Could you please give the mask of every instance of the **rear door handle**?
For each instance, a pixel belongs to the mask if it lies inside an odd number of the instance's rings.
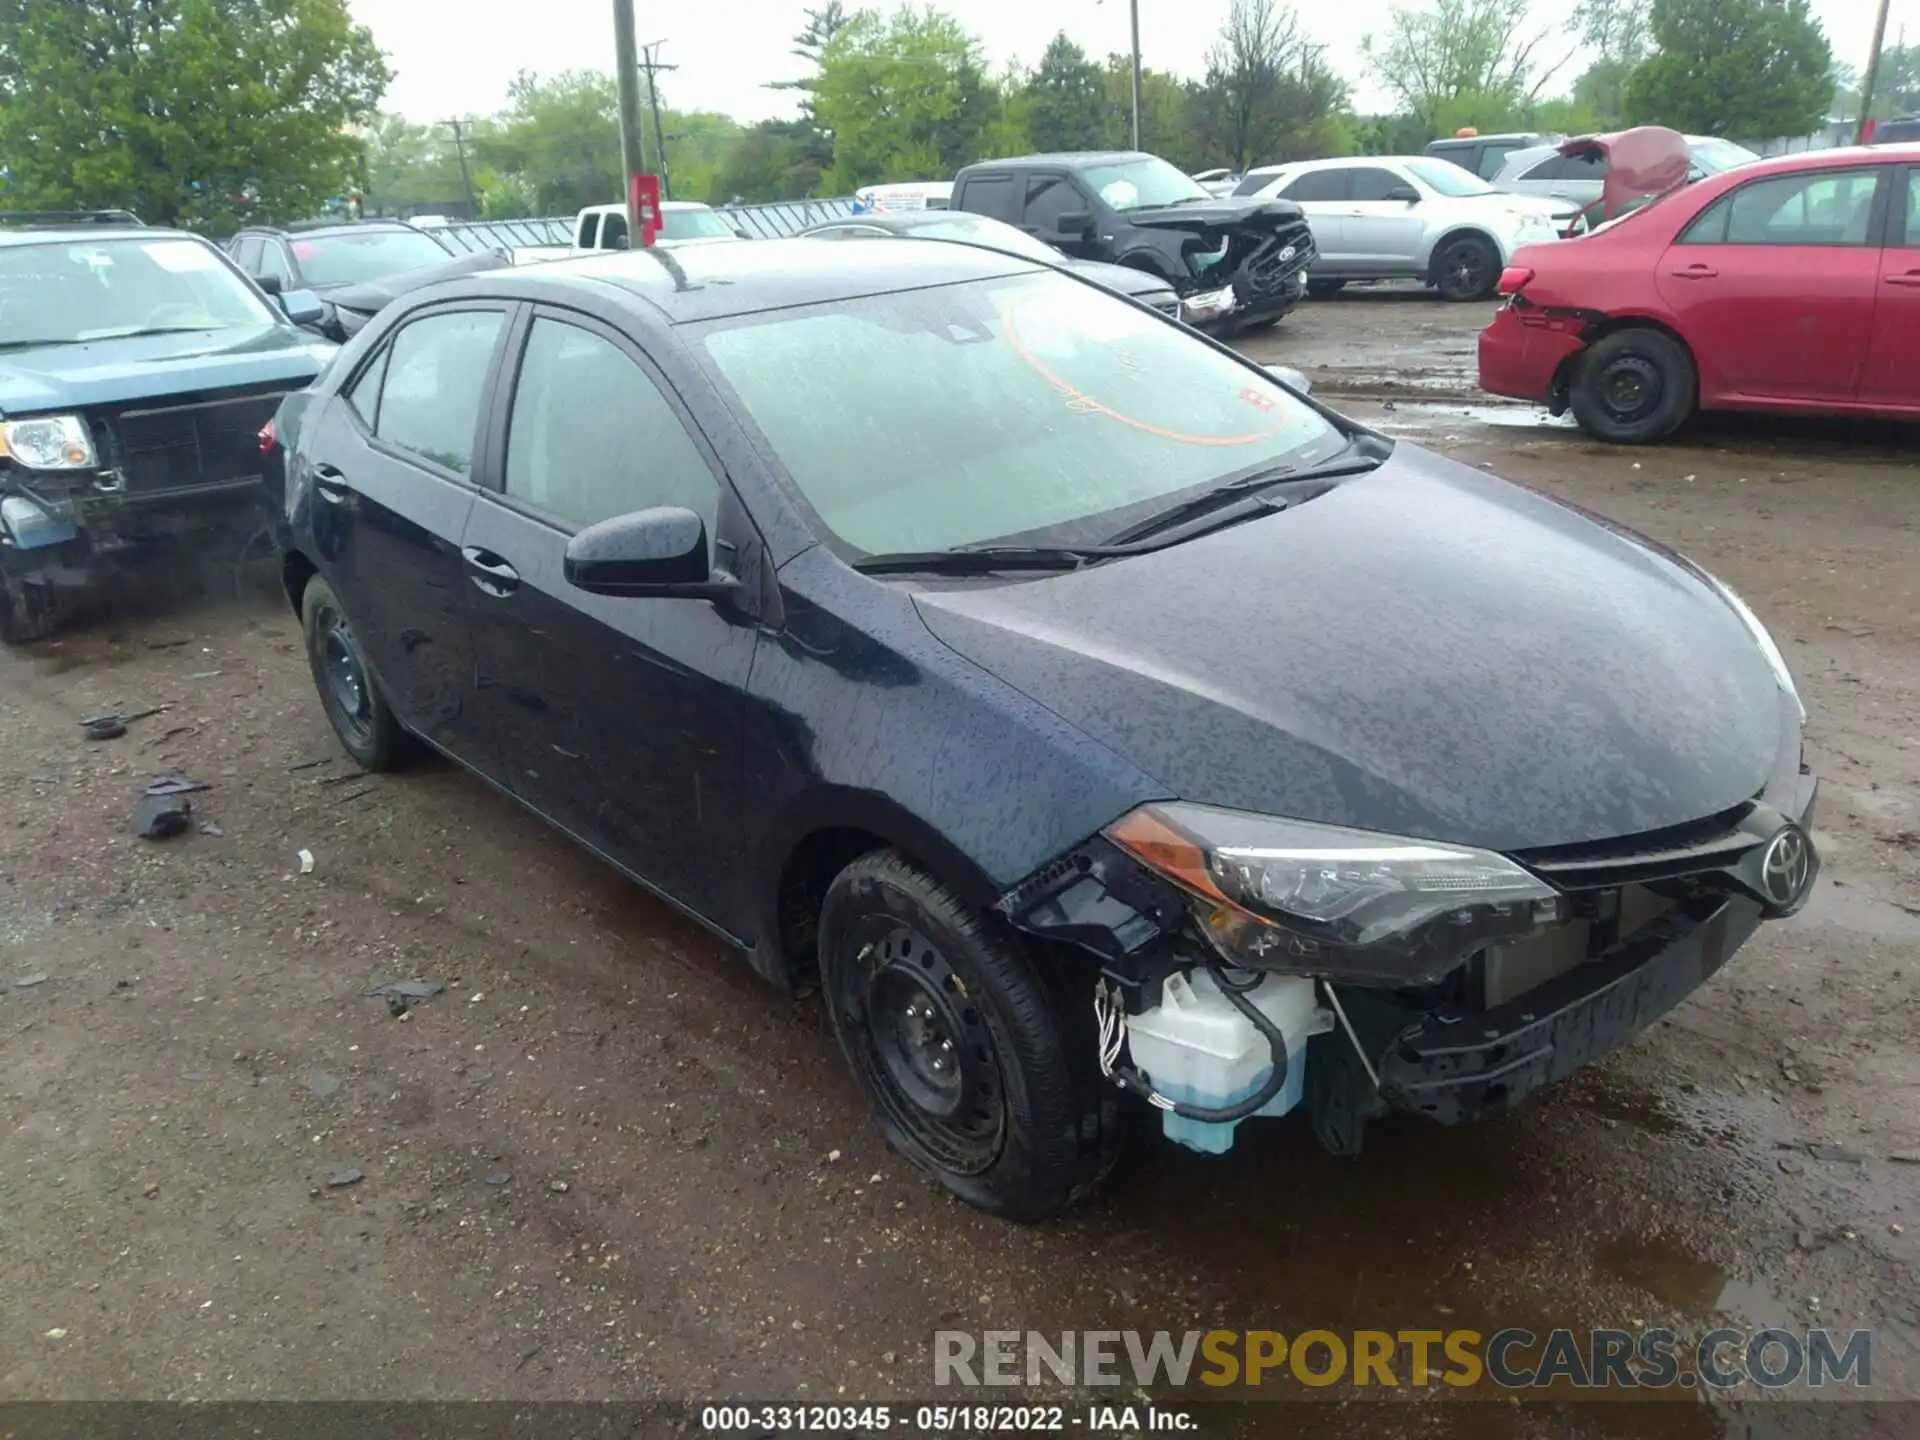
[[[520,576],[511,565],[495,553],[478,547],[464,547],[461,553],[470,572],[470,578],[482,592],[500,598],[513,593],[520,585]]]
[[[1920,288],[1920,269],[1884,276],[1885,283],[1889,285],[1913,288]]]
[[[1703,264],[1696,264],[1672,271],[1674,278],[1689,279],[1698,279],[1715,278],[1719,274],[1716,268]]]
[[[346,505],[352,502],[354,494],[343,472],[336,467],[323,462],[315,465],[313,472],[316,490],[324,501],[336,505]]]

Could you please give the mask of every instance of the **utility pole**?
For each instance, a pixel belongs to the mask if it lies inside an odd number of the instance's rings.
[[[661,179],[662,199],[672,199],[671,180],[657,86],[657,73],[675,71],[676,66],[658,63],[655,53],[667,42],[657,41],[643,47],[642,67],[647,75],[648,97],[652,116],[655,154]]]
[[[1860,113],[1856,128],[1856,142],[1864,144],[1867,137],[1873,100],[1879,72],[1891,0],[1881,0],[1873,34],[1872,48],[1861,89]]]
[[[633,0],[613,0],[615,40],[615,69],[617,84],[623,183],[622,188],[627,207],[630,243],[637,243],[642,234],[642,220],[637,208],[633,177],[642,173],[641,145],[643,133],[639,119],[638,64]]]
[[[466,217],[469,222],[477,220],[477,206],[467,157],[466,140],[472,122],[460,119],[455,119],[444,122],[450,129],[456,144],[466,201]]]
[[[1130,0],[1132,59],[1131,83],[1132,121],[1132,145],[1137,152],[1141,147],[1141,54],[1138,0]]]

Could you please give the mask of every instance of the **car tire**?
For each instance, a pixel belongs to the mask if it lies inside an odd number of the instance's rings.
[[[1306,287],[1306,294],[1309,299],[1320,301],[1329,300],[1338,296],[1346,288],[1347,281],[1339,279],[1308,280]]]
[[[311,576],[303,593],[301,609],[306,648],[312,674],[324,711],[342,747],[365,771],[378,772],[396,768],[406,756],[408,738],[365,663],[364,655],[335,593],[321,576]]]
[[[1647,444],[1667,438],[1691,416],[1696,405],[1697,369],[1686,346],[1664,332],[1645,326],[1612,331],[1591,345],[1578,360],[1569,390],[1570,408],[1583,431],[1597,438],[1620,444]]]
[[[1090,972],[1039,970],[1026,955],[1020,941],[896,851],[885,848],[855,860],[833,880],[822,905],[819,934],[822,988],[836,1036],[891,1145],[967,1203],[1009,1219],[1035,1220],[1060,1212],[1092,1194],[1120,1157],[1130,1108],[1117,1087],[1102,1083],[1098,1070]]]
[[[1443,299],[1454,302],[1489,299],[1497,293],[1501,271],[1500,253],[1492,241],[1482,235],[1466,235],[1448,241],[1435,256],[1433,268],[1433,283]]]
[[[20,646],[50,638],[58,629],[61,617],[58,592],[54,587],[9,576],[0,585],[0,644]]]

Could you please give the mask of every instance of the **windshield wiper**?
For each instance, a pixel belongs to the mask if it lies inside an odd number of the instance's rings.
[[[1281,484],[1294,485],[1366,473],[1380,466],[1386,456],[1350,447],[1323,462],[1303,467],[1291,463],[1265,467],[1221,482],[1161,512],[1153,514],[1103,541],[1106,546],[1125,548],[1202,515],[1225,508],[1237,500]],[[1286,502],[1271,502],[1265,509],[1286,508]]]
[[[0,341],[0,352],[35,348],[71,345],[89,343],[88,341],[72,337],[51,337],[45,338]]]
[[[941,551],[879,553],[851,562],[853,568],[866,574],[925,573],[975,575],[1009,571],[1073,571],[1094,560],[1139,553],[1151,547],[1100,545],[1063,547],[984,545]]]

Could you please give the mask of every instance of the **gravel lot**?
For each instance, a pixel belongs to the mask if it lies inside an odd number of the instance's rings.
[[[0,1294],[0,1398],[842,1398],[929,1395],[934,1329],[1673,1325],[1694,1333],[1716,1322],[1875,1327],[1875,1391],[1920,1399],[1920,997],[1920,502],[1908,434],[1811,425],[1713,425],[1659,450],[1607,450],[1524,412],[1471,401],[1471,342],[1486,310],[1361,289],[1260,339],[1260,356],[1305,367],[1325,395],[1402,435],[1583,503],[1685,550],[1736,587],[1782,639],[1811,707],[1828,878],[1807,913],[1764,931],[1713,983],[1629,1050],[1513,1117],[1465,1131],[1382,1123],[1358,1162],[1330,1159],[1294,1121],[1247,1127],[1232,1157],[1212,1161],[1147,1137],[1097,1205],[1054,1226],[1011,1228],[952,1203],[882,1147],[815,1004],[780,1000],[700,933],[450,765],[372,780],[343,762],[313,698],[294,621],[267,586],[189,596],[168,582],[59,642],[0,658]],[[133,838],[128,817],[147,777],[175,767],[204,782],[193,832],[158,845]],[[117,742],[86,744],[76,721],[99,710],[160,707]],[[399,1020],[367,990],[407,978],[449,987]],[[1663,1434],[1722,1434],[1707,1406],[1670,1406]],[[1474,1407],[1473,1434],[1535,1433],[1508,1407]],[[1646,1418],[1595,1406],[1580,1430],[1648,1434]],[[1328,1415],[1338,1433],[1383,1433],[1379,1415]]]

